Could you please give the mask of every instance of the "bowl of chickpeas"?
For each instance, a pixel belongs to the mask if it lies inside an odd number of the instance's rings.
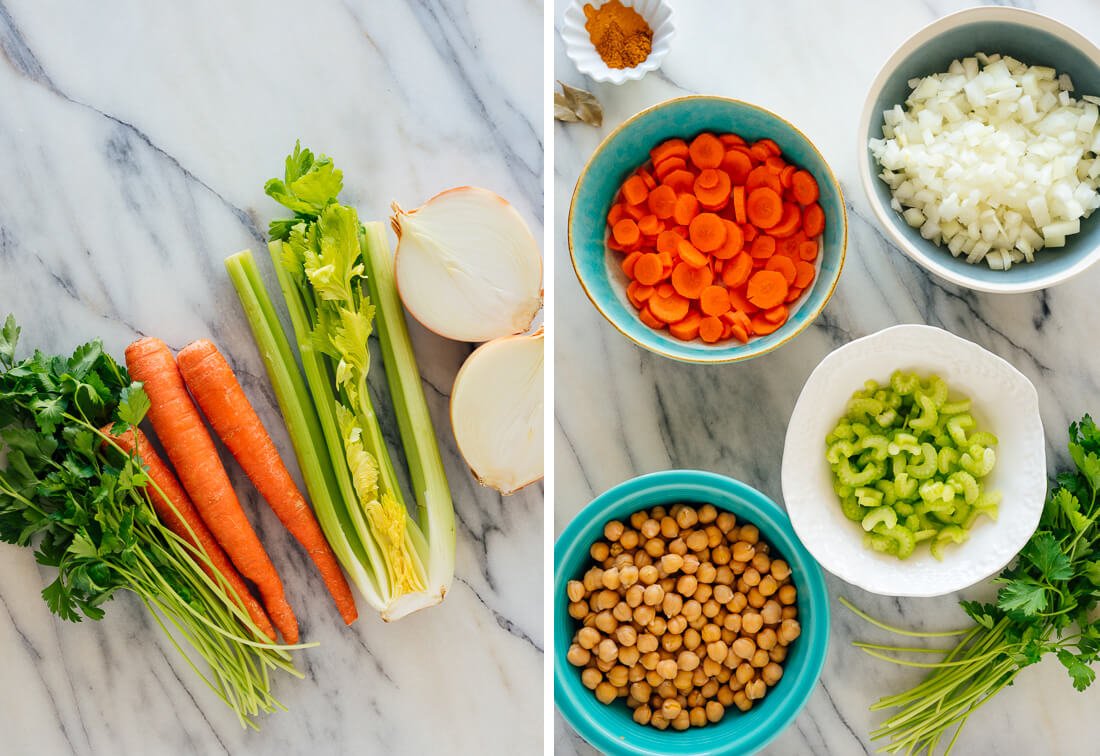
[[[828,597],[822,571],[797,538],[783,510],[760,492],[728,477],[693,469],[653,473],[624,482],[596,498],[569,523],[555,545],[554,677],[555,702],[567,722],[590,744],[608,754],[752,754],[765,746],[796,718],[817,683],[827,652],[829,618]]]

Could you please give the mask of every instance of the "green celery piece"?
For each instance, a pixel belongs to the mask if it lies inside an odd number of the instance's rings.
[[[430,551],[427,568],[430,583],[427,591],[438,590],[440,599],[449,588],[453,579],[455,555],[455,521],[453,504],[430,413],[428,409],[403,310],[397,291],[392,257],[382,224],[375,222],[366,224],[363,245],[369,291],[376,308],[376,324],[383,355],[383,361],[408,466],[412,488],[417,502],[420,526]]]

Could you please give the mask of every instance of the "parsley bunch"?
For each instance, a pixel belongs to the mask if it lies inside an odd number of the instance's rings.
[[[855,643],[870,655],[905,665],[933,670],[921,683],[901,694],[880,699],[871,709],[899,709],[872,734],[872,738],[889,738],[888,752],[934,753],[941,740],[954,727],[946,752],[950,751],[969,716],[1015,679],[1021,670],[1051,653],[1064,665],[1077,691],[1085,690],[1096,677],[1091,665],[1100,656],[1100,620],[1091,618],[1100,598],[1100,430],[1089,415],[1069,426],[1069,451],[1075,468],[1057,475],[1057,486],[1046,500],[1039,526],[1014,563],[994,579],[1000,586],[995,603],[961,602],[962,609],[974,620],[974,626],[957,632],[925,633],[906,631],[877,622],[841,598],[843,604],[874,625],[908,637],[962,637],[939,662],[912,662],[889,656],[881,651],[929,653],[929,649]]]
[[[251,717],[279,706],[270,693],[269,669],[282,669],[296,674],[285,647],[271,645],[236,602],[199,567],[209,563],[208,556],[167,529],[159,520],[148,497],[155,486],[136,457],[115,446],[99,428],[112,423],[115,434],[139,424],[150,405],[140,383],[131,383],[125,368],[104,352],[100,340],[81,345],[67,358],[36,353],[18,362],[15,355],[20,330],[10,315],[0,330],[0,541],[34,548],[37,562],[56,570],[56,577],[41,594],[52,612],[68,621],[103,618],[103,605],[121,589],[137,595],[186,661],[224,702],[235,710],[243,724],[253,725]],[[185,645],[205,661],[209,671],[201,672]]]

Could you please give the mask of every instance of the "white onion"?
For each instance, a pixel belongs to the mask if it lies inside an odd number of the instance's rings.
[[[904,108],[898,104],[883,114],[883,139],[870,139],[870,148],[892,193],[891,206],[926,238],[975,264],[984,260],[993,269],[1007,269],[1016,263],[1034,261],[1034,254],[1044,247],[1059,247],[1100,204],[1100,133],[1098,99],[1087,95],[1078,100],[1070,96],[1074,88],[1068,76],[1048,67],[1028,66],[1009,56],[979,54],[952,62],[946,72],[908,81],[911,91]]]
[[[451,400],[451,421],[460,452],[480,482],[507,495],[543,477],[543,451],[544,405],[543,385],[544,345],[542,328],[533,334],[500,338],[482,345],[469,356],[456,377]]]
[[[394,203],[392,225],[399,239],[394,263],[398,288],[405,307],[420,323],[441,336],[460,341],[479,342],[527,331],[541,306],[541,258],[537,242],[517,210],[497,194],[475,187],[461,187],[442,192],[414,211],[405,212]]]

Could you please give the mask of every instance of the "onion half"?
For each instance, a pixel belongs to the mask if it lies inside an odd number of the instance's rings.
[[[469,356],[456,377],[451,399],[451,421],[459,450],[481,484],[495,489],[503,494],[510,494],[543,477],[543,456],[544,398],[543,391],[544,337],[541,328],[533,334],[503,337],[484,344]]]
[[[541,306],[542,263],[538,245],[525,222],[512,205],[496,194],[477,187],[460,187],[440,193],[418,208],[407,213],[394,202],[391,223],[398,238],[395,264],[398,289],[407,310],[425,327],[442,336],[458,341],[481,342],[527,331]]]

